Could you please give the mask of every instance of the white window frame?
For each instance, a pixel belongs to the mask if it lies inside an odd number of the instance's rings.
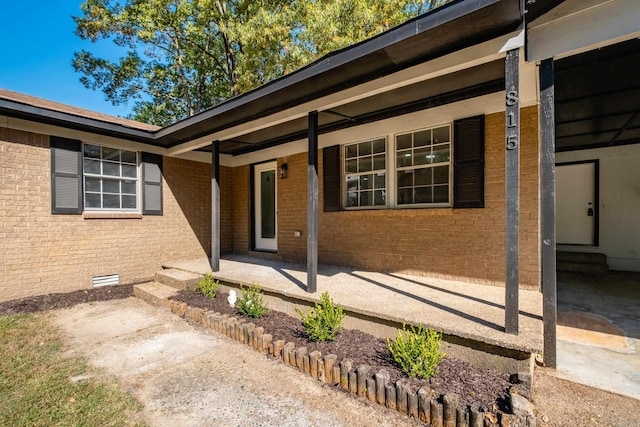
[[[341,164],[342,196],[344,210],[399,209],[426,208],[449,208],[453,206],[453,165],[454,147],[453,122],[447,122],[431,126],[393,133],[383,136],[374,137],[342,144],[341,151],[342,160]],[[347,176],[370,174],[374,171],[350,173],[347,172],[347,147],[369,141],[373,141],[378,139],[385,139],[385,155],[386,159],[385,170],[385,205],[363,206],[348,206],[348,199]],[[448,165],[448,202],[428,203],[398,204],[397,171],[412,169],[430,168]],[[427,130],[432,130],[443,127],[449,127],[449,157],[448,161],[435,164],[414,165],[405,167],[398,167],[396,158],[397,154],[397,136],[412,134]],[[433,147],[432,144],[425,147]]]
[[[116,212],[141,213],[141,173],[140,166],[141,156],[138,151],[130,150],[90,143],[82,143],[82,161],[83,207],[84,211],[92,212]],[[133,195],[130,193],[123,193],[121,184],[125,181],[135,181],[135,208],[116,208],[94,207],[87,206],[87,194],[100,194],[101,205],[104,205],[104,194],[118,195],[122,204],[122,195]],[[104,191],[104,180],[117,180],[120,184],[118,193],[110,193]],[[119,164],[119,176],[109,175],[104,174],[103,164]],[[98,159],[100,166],[100,173],[88,173],[85,165],[86,161],[94,161]],[[119,152],[117,161],[102,158],[102,149],[104,148],[115,150]],[[88,146],[96,147],[100,149],[101,153],[100,159],[87,157],[84,149]],[[100,191],[87,191],[87,178],[92,178],[100,180]],[[136,176],[131,178],[122,175],[122,165],[135,166]],[[127,162],[122,162],[122,152],[132,153],[135,154],[135,163]]]
[[[385,209],[389,207],[389,140],[387,136],[379,136],[377,137],[369,138],[344,144],[341,148],[342,153],[342,170],[341,172],[343,192],[343,205],[346,210],[358,210]],[[385,175],[385,185],[384,189],[385,197],[385,205],[356,206],[348,206],[348,195],[347,178],[353,176],[373,175],[377,171],[384,171]],[[385,161],[385,165],[384,169],[373,169],[369,171],[361,172],[347,172],[347,147],[364,143],[376,141],[377,140],[384,140],[385,150],[384,148]],[[372,188],[373,197],[375,198],[375,192],[376,188]],[[372,152],[371,157],[375,156]],[[356,157],[360,158],[361,156]]]
[[[393,204],[396,209],[408,208],[441,208],[452,207],[453,190],[453,127],[451,122],[438,125],[415,129],[409,131],[394,133],[393,138],[392,171],[393,175]],[[404,170],[430,169],[438,166],[448,166],[448,179],[447,183],[448,189],[448,202],[415,203],[409,204],[398,204],[398,197],[397,172]],[[448,161],[431,164],[424,164],[408,166],[403,166],[399,167],[397,164],[397,137],[404,135],[413,134],[424,131],[431,131],[445,127],[449,127],[449,141],[445,143],[440,143],[436,145],[449,144],[449,157]],[[433,147],[433,143],[424,147]]]

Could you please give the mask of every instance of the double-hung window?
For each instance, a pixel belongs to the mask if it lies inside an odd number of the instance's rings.
[[[451,132],[450,125],[437,127],[396,135],[395,142],[396,192],[396,205],[440,205],[445,206],[450,204],[451,158]]]
[[[102,210],[139,211],[139,182],[138,153],[130,151],[98,146],[84,143],[83,153],[84,206],[86,210]]]
[[[386,139],[378,138],[344,146],[344,171],[346,190],[346,208],[383,207],[387,205],[386,145]]]

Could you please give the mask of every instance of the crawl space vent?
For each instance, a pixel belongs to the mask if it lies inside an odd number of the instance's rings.
[[[120,279],[119,274],[113,274],[115,275],[95,276],[92,279],[92,287],[112,286],[120,284]]]

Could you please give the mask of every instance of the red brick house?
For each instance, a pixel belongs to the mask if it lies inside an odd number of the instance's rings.
[[[550,296],[555,292],[555,231],[553,163],[596,163],[600,176],[593,179],[610,193],[592,192],[586,238],[557,229],[571,250],[605,252],[618,269],[640,270],[640,230],[632,218],[640,205],[640,195],[628,186],[640,156],[639,83],[628,70],[637,70],[640,24],[630,18],[640,12],[634,0],[580,2],[552,0],[458,0],[359,44],[331,54],[298,71],[164,129],[0,90],[0,170],[2,234],[0,301],[43,293],[67,291],[108,283],[146,282],[166,260],[211,255],[214,271],[221,253],[242,253],[308,263],[310,288],[317,263],[444,277],[469,282],[505,286],[517,297],[517,287],[540,289],[544,279]],[[557,211],[568,229],[575,222],[570,211]],[[544,316],[554,326],[553,306]],[[554,76],[557,83],[555,105],[552,95]]]

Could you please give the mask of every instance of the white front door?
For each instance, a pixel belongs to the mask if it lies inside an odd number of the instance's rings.
[[[596,187],[596,162],[556,165],[556,222],[557,244],[595,245],[595,229],[597,210],[595,197]]]
[[[254,168],[254,206],[255,218],[254,222],[255,226],[255,250],[262,250],[277,251],[277,219],[276,190],[277,176],[276,172],[277,162],[270,162],[257,165]]]

